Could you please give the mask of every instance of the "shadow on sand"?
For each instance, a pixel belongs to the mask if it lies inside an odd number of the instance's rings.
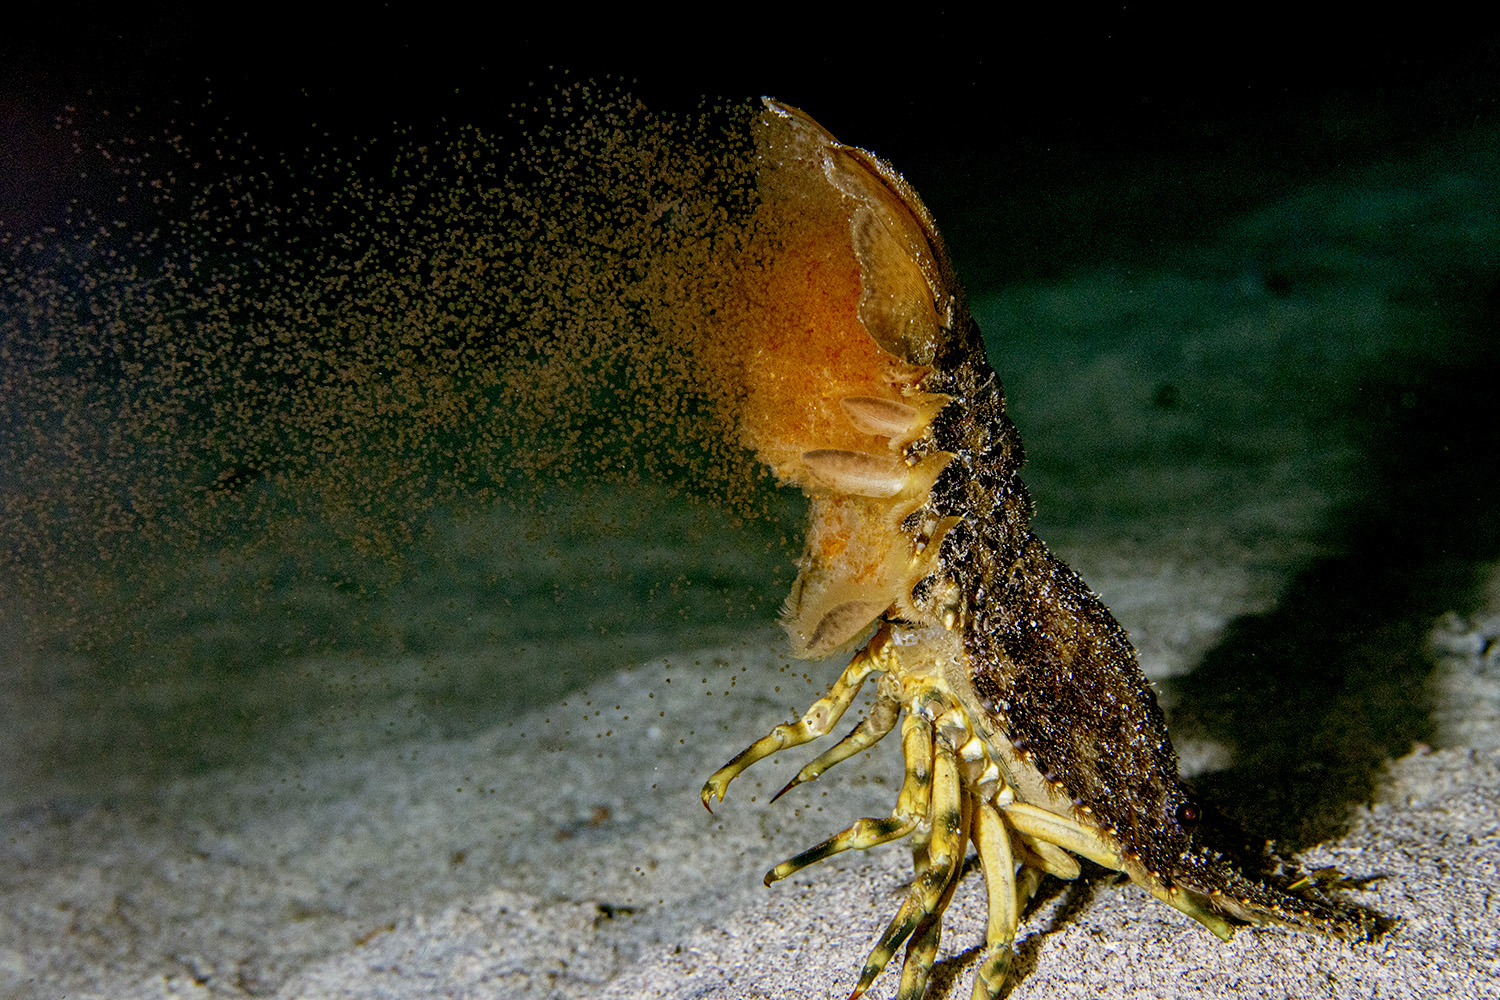
[[[1435,619],[1445,611],[1471,612],[1482,591],[1487,564],[1500,557],[1500,481],[1494,459],[1500,452],[1500,397],[1493,374],[1500,369],[1500,278],[1487,274],[1462,276],[1438,294],[1457,306],[1455,348],[1443,362],[1376,373],[1357,390],[1346,411],[1367,477],[1357,501],[1324,540],[1333,553],[1310,564],[1293,579],[1273,611],[1237,618],[1193,673],[1172,683],[1174,734],[1209,738],[1231,750],[1232,767],[1194,780],[1200,793],[1248,827],[1296,850],[1340,834],[1353,806],[1369,800],[1387,759],[1401,756],[1434,733],[1426,685],[1433,665],[1425,643]]]

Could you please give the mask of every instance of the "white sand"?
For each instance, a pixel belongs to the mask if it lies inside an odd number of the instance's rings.
[[[864,954],[903,890],[910,860],[898,846],[820,866],[768,890],[758,883],[765,868],[854,818],[887,811],[900,772],[889,748],[771,806],[765,799],[792,772],[788,762],[758,765],[711,818],[696,801],[706,772],[808,697],[809,684],[765,652],[710,651],[642,665],[477,738],[403,744],[286,766],[222,770],[122,802],[59,802],[8,816],[0,907],[6,929],[0,967],[7,996],[134,997],[267,994],[284,997],[833,996],[849,989]],[[1347,834],[1306,858],[1376,882],[1355,897],[1402,922],[1373,945],[1345,945],[1274,929],[1242,931],[1228,946],[1133,888],[1095,881],[1063,889],[1027,919],[1018,949],[1016,997],[1146,995],[1493,996],[1500,972],[1500,739],[1479,747],[1418,751],[1392,764],[1373,805],[1358,811]],[[1500,605],[1467,628],[1444,621],[1445,676],[1495,675]],[[983,931],[978,874],[970,875],[951,912],[940,976],[967,981]],[[1494,699],[1472,702],[1476,715],[1496,710]],[[892,977],[881,980],[875,996],[890,996]]]

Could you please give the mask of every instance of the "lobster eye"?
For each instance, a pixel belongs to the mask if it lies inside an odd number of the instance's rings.
[[[1200,815],[1198,808],[1191,803],[1185,802],[1178,807],[1176,813],[1176,817],[1179,822],[1183,824],[1190,824],[1195,822],[1199,819]]]

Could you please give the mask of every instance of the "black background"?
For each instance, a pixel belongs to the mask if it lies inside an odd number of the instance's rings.
[[[1500,92],[1500,47],[1464,25],[1337,23],[1313,27],[1299,13],[1256,6],[1193,18],[1117,5],[1049,15],[973,16],[915,7],[899,21],[844,7],[839,17],[809,16],[789,9],[698,8],[687,14],[642,13],[607,18],[535,8],[474,13],[435,5],[392,3],[355,8],[46,5],[0,33],[0,218],[15,232],[53,221],[70,194],[66,156],[49,126],[59,107],[168,110],[175,99],[192,108],[211,92],[214,108],[268,147],[292,148],[326,132],[336,137],[411,123],[499,124],[512,103],[561,80],[611,77],[663,112],[693,109],[702,99],[771,95],[805,108],[843,140],[879,151],[909,175],[941,221],[970,286],[1124,259],[1137,263],[1303,178],[1398,152],[1409,143],[1440,137],[1495,113]]]

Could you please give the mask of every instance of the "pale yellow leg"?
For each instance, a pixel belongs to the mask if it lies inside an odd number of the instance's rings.
[[[935,765],[934,750],[934,734],[930,721],[920,714],[908,715],[903,725],[902,740],[905,773],[896,808],[898,814],[915,817],[919,822],[931,815]],[[925,845],[929,833],[925,830],[918,830],[918,842]]]
[[[872,706],[868,715],[843,739],[806,766],[772,798],[773,802],[798,785],[815,779],[835,765],[869,748],[881,740],[893,729],[900,714],[900,704],[895,691],[887,691],[889,674],[882,678],[880,695]]]
[[[913,932],[903,965],[901,982],[895,1000],[922,1000],[941,943],[942,917],[950,903],[961,879],[963,864],[956,864],[932,914],[926,916]],[[974,798],[966,793],[962,798],[962,828],[969,831]],[[966,852],[966,844],[959,846],[960,860]]]
[[[768,886],[814,863],[850,849],[865,849],[900,838],[911,832],[928,813],[932,768],[932,725],[920,715],[908,716],[903,728],[903,751],[906,762],[906,775],[892,816],[884,819],[865,818],[826,841],[776,866],[764,878]]]
[[[1145,886],[1154,897],[1168,904],[1196,920],[1217,936],[1221,940],[1227,942],[1232,938],[1236,927],[1221,915],[1199,904],[1189,892],[1179,889],[1167,889],[1157,885]]]
[[[1036,868],[1027,866],[1022,868],[1016,877],[1017,912],[1022,915],[1039,888],[1046,873]],[[1012,841],[1013,850],[1016,844]]]
[[[840,676],[828,694],[813,704],[798,723],[780,725],[748,747],[710,777],[702,788],[701,801],[711,811],[710,801],[716,796],[722,802],[729,785],[738,775],[755,763],[781,750],[801,745],[826,734],[853,702],[864,682],[876,665],[867,647],[856,655]]]
[[[1126,866],[1116,848],[1095,832],[1075,822],[1035,806],[1022,803],[1014,803],[1003,808],[1006,821],[1026,839],[1029,847],[1032,841],[1050,843],[1112,869],[1125,872]],[[1158,899],[1195,919],[1222,940],[1229,941],[1236,928],[1220,914],[1200,904],[1191,893],[1181,889],[1164,887],[1149,876],[1138,872],[1131,877]]]
[[[963,826],[962,794],[958,764],[954,750],[943,740],[936,740],[931,805],[931,836],[927,851],[927,868],[912,885],[906,899],[872,951],[850,1000],[855,1000],[865,992],[901,946],[927,917],[938,913],[940,901],[962,858],[968,835]]]
[[[973,834],[984,873],[988,898],[988,922],[986,934],[986,953],[975,974],[972,996],[974,1000],[996,1000],[1000,995],[1008,973],[1022,906],[1010,834],[1000,814],[990,802],[982,802],[976,809],[973,822]]]
[[[764,876],[764,885],[769,886],[809,866],[839,853],[853,849],[863,850],[901,838],[909,834],[916,824],[916,819],[893,816],[886,818],[863,818],[833,837],[777,865]]]
[[[1115,847],[1094,831],[1076,822],[1036,806],[1016,802],[1005,806],[1001,810],[1007,823],[1024,836],[1056,845],[1108,868],[1119,871],[1124,869],[1123,861]]]
[[[1081,868],[1076,858],[1052,843],[1033,837],[1017,833],[1018,844],[1011,845],[1018,861],[1042,872],[1053,875],[1066,881],[1077,879],[1081,874]]]

